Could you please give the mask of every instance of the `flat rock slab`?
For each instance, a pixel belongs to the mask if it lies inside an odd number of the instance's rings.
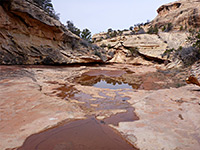
[[[200,88],[193,86],[186,86],[179,88],[175,89],[175,88],[159,90],[155,91],[138,91],[127,93],[125,94],[132,97],[129,101],[134,108],[137,115],[139,116],[140,120],[133,122],[121,122],[116,129],[123,133],[121,134],[127,135],[127,139],[137,147],[142,150],[164,150],[162,149],[171,150],[199,150],[200,146],[200,116],[199,118],[200,110],[200,104],[199,106],[200,98]]]
[[[51,127],[64,120],[72,118],[72,119],[77,118],[83,118],[84,114],[81,110],[74,105],[57,97],[51,97],[44,94],[41,90],[41,88],[38,83],[34,82],[31,78],[25,77],[19,78],[12,78],[8,79],[0,80],[0,142],[0,149],[3,150],[9,148],[14,148],[19,146],[23,144],[24,140],[30,135]]]

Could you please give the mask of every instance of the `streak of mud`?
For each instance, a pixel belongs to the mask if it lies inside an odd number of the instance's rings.
[[[103,120],[106,124],[111,124],[117,126],[119,125],[119,122],[129,122],[139,120],[139,118],[134,112],[134,108],[127,108],[127,111],[122,113],[118,113],[114,115],[110,116],[110,117]]]

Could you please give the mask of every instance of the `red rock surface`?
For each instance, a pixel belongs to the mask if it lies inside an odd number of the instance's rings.
[[[86,67],[88,66],[72,67],[44,67],[40,66],[36,67],[4,66],[0,67],[0,120],[0,149],[15,148],[21,146],[27,137],[35,133],[37,133],[56,125],[64,120],[72,121],[73,119],[82,118],[86,115],[91,115],[102,121],[108,122],[110,126],[118,130],[125,139],[140,149],[180,149],[187,150],[191,149],[198,150],[199,146],[199,130],[200,126],[199,113],[199,102],[200,96],[198,87],[194,85],[181,86],[186,76],[186,70],[158,70],[162,66],[137,66],[121,64],[115,65],[100,66]],[[128,73],[141,76],[144,84],[142,89],[106,89],[83,85],[74,82],[77,78],[86,73],[98,69],[106,73],[107,76],[111,75],[107,72],[114,70],[120,70],[127,73],[121,75],[131,81],[131,76],[123,76]],[[122,116],[130,113],[127,108],[133,109],[139,120],[132,120],[129,116],[116,122],[109,122],[109,117],[119,117],[122,112]],[[166,82],[175,82],[169,86],[162,86]],[[150,85],[151,81],[154,81],[158,87]],[[163,76],[157,75],[158,71],[163,74]]]

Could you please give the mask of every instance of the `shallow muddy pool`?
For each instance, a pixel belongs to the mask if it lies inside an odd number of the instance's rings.
[[[125,149],[126,150],[137,150],[134,146],[130,144],[116,131],[107,125],[111,124],[118,127],[119,122],[126,122],[139,120],[133,109],[127,101],[131,97],[124,96],[117,91],[113,91],[114,97],[109,96],[109,91],[102,91],[98,93],[99,97],[95,97],[92,95],[83,92],[79,90],[74,86],[63,85],[57,89],[57,96],[58,96],[67,101],[72,101],[77,100],[76,104],[84,111],[88,113],[87,119],[83,120],[78,120],[72,121],[40,133],[30,136],[18,150],[55,150],[66,150],[70,149],[75,150],[100,150],[104,149],[119,150]],[[112,114],[110,116],[100,120],[96,119],[100,116],[104,116],[111,112],[117,110],[124,110],[118,113]],[[53,82],[47,82],[51,84],[56,84]]]
[[[33,135],[28,138],[27,138],[22,147],[18,148],[18,150],[137,150],[133,146],[126,142],[119,134],[119,133],[113,130],[107,126],[102,122],[95,119],[94,117],[90,117],[90,118],[83,120],[79,120],[71,122],[43,132]]]
[[[168,88],[173,87],[178,87],[182,86],[186,84],[183,78],[181,81],[180,79],[175,77],[177,75],[176,74],[168,72],[160,71],[159,70],[155,72],[150,72],[139,75],[134,72],[132,72],[121,70],[108,70],[94,69],[96,70],[91,70],[82,74],[82,75],[78,77],[73,81],[84,86],[91,86],[100,88],[115,89],[129,89],[150,90],[155,90]]]

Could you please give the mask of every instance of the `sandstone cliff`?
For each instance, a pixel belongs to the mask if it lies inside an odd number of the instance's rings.
[[[169,24],[169,23],[172,24],[174,30],[184,30],[195,29],[200,28],[200,1],[198,0],[180,0],[175,2],[174,2],[164,5],[163,5],[157,9],[158,14],[156,18],[152,21],[152,25],[156,26],[160,28],[165,26]]]
[[[130,35],[124,36],[126,35],[114,37],[109,39],[105,39],[101,38],[103,34],[97,35],[96,33],[95,38],[98,39],[103,39],[101,40],[94,43],[103,48],[104,46],[111,58],[109,62],[123,63],[140,64],[151,64],[152,62],[156,62],[160,63],[172,61],[172,59],[173,58],[162,55],[167,51],[165,50],[174,49],[172,48],[177,49],[181,46],[184,47],[187,45],[187,41],[186,41],[188,34],[187,32],[160,32],[157,34],[140,34]]]
[[[0,64],[62,64],[81,63],[104,62],[101,58],[94,54],[99,53],[103,56],[98,48],[92,45],[87,43],[76,36],[69,31],[57,20],[51,17],[43,10],[31,0],[1,0],[0,3]]]
[[[113,57],[109,62],[126,63],[136,63],[149,64],[149,60],[160,62],[168,62],[173,61],[176,63],[170,66],[175,66],[178,64],[183,65],[180,60],[176,60],[171,56],[166,56],[165,53],[171,50],[180,48],[181,47],[187,47],[191,46],[187,42],[187,37],[190,35],[188,31],[193,29],[198,30],[200,27],[200,0],[180,0],[175,2],[164,5],[158,8],[157,12],[159,12],[157,16],[154,20],[149,23],[143,24],[139,26],[134,28],[134,30],[124,32],[121,34],[118,33],[116,37],[109,38],[109,33],[102,33],[94,35],[93,39],[98,46],[108,47],[107,48],[108,53]],[[132,54],[134,50],[138,55],[134,58]],[[142,29],[143,33],[138,31]]]

